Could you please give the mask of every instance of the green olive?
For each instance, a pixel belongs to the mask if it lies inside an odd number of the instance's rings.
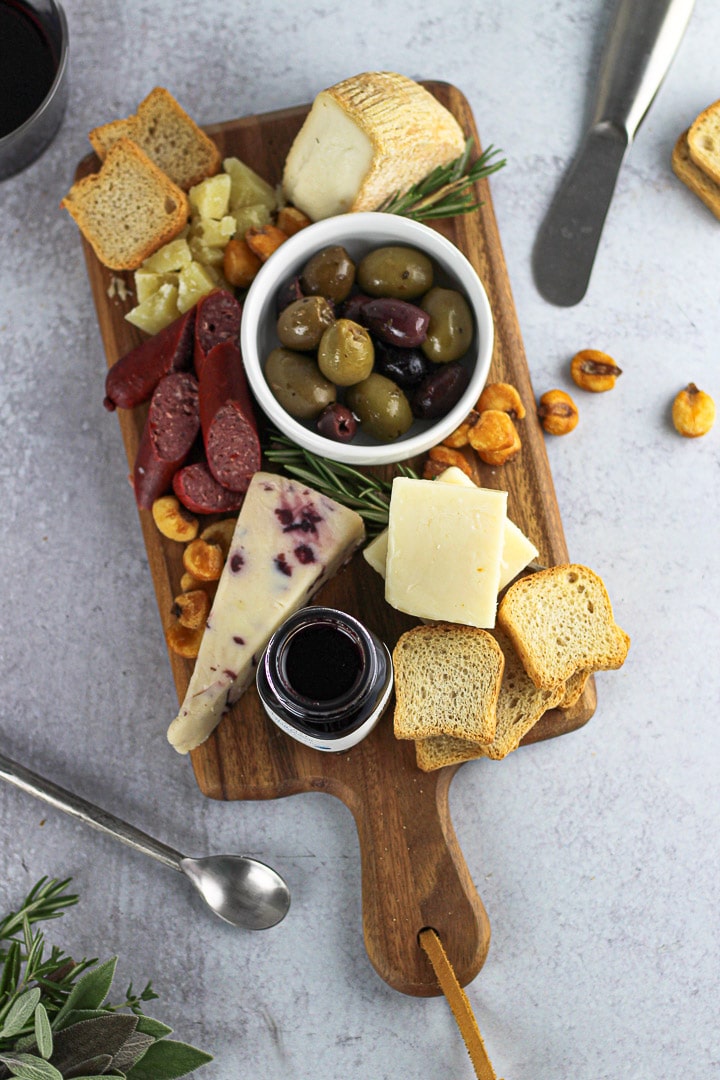
[[[316,418],[326,406],[336,400],[337,392],[335,386],[322,376],[314,359],[305,354],[294,352],[285,348],[279,348],[272,351],[268,356],[265,367],[265,377],[272,392],[280,404],[292,417],[302,420],[308,420]]]
[[[322,296],[309,296],[298,300],[288,305],[280,314],[277,325],[277,335],[282,346],[300,351],[309,351],[317,348],[323,333],[335,320],[333,306]]]
[[[360,288],[366,293],[373,296],[409,300],[417,298],[429,291],[433,285],[433,266],[430,259],[423,253],[416,249],[400,246],[387,246],[370,251],[358,265],[357,278]]]
[[[473,333],[473,319],[468,303],[462,295],[455,290],[434,286],[422,299],[420,305],[430,316],[426,339],[421,346],[422,350],[429,359],[436,363],[446,363],[461,358],[467,351],[471,345]]]
[[[366,378],[372,371],[374,360],[374,349],[371,337],[366,329],[349,319],[340,319],[335,322],[323,333],[318,350],[318,366],[323,375],[337,386],[350,386]]]
[[[321,250],[312,256],[302,271],[300,277],[301,288],[306,295],[319,295],[335,303],[342,302],[349,294],[355,281],[355,265],[346,250],[341,246],[333,246]]]
[[[389,379],[376,373],[372,373],[363,381],[349,388],[346,394],[346,403],[360,421],[362,430],[382,442],[394,440],[408,431],[414,420],[409,402],[404,392]]]

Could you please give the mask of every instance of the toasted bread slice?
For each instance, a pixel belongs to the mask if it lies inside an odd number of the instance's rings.
[[[567,680],[563,697],[557,704],[557,708],[564,709],[568,709],[575,705],[582,695],[591,672],[584,670],[579,670]]]
[[[160,169],[176,184],[185,191],[205,178],[218,172],[221,162],[221,154],[214,142],[204,133],[166,89],[157,86],[140,104],[136,114],[124,119],[119,119],[93,129],[89,134],[90,143],[101,160],[105,160],[110,149],[120,138],[128,138],[135,142]]]
[[[708,208],[716,217],[720,220],[720,185],[691,159],[688,143],[688,131],[684,131],[679,137],[674,147],[671,159],[672,169],[678,177]]]
[[[625,662],[630,642],[628,635],[616,624],[607,591],[600,577],[587,567],[577,564],[567,564],[544,570],[522,578],[510,587],[498,609],[498,624],[511,640],[529,677],[537,687],[550,689],[562,686],[579,670],[594,671],[619,668]]]
[[[502,652],[491,634],[482,629],[446,623],[416,626],[401,636],[393,652],[396,701],[394,720],[395,733],[398,738],[417,739],[440,734],[458,736],[489,745],[494,737],[496,725],[496,704],[501,682],[504,660]]]
[[[134,270],[152,253],[177,235],[186,225],[189,214],[189,204],[186,194],[176,185],[129,139],[120,139],[110,150],[99,172],[77,180],[60,204],[69,212],[103,264],[113,270]]]
[[[690,126],[687,135],[688,150],[691,160],[711,179],[720,185],[720,99],[701,112]]]
[[[537,688],[528,676],[509,638],[497,628],[493,633],[504,654],[505,661],[503,675],[496,706],[496,732],[492,742],[487,746],[472,740],[442,735],[416,741],[416,758],[418,766],[424,771],[431,771],[442,766],[456,764],[482,756],[498,760],[517,749],[521,741],[547,710],[556,707],[564,697],[565,690],[563,686],[551,689]]]

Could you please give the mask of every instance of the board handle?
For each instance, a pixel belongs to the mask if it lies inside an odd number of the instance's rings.
[[[414,762],[414,749],[411,743],[403,748],[403,767],[393,779],[393,798],[367,775],[362,799],[343,798],[353,813],[358,831],[361,855],[363,926],[366,948],[372,964],[380,977],[396,990],[412,996],[434,996],[442,993],[434,972],[417,938],[421,930],[429,927],[436,930],[461,985],[466,985],[477,975],[487,955],[491,932],[487,914],[473,883],[451,823],[448,800],[449,787],[456,768],[445,768],[433,773],[420,772]]]

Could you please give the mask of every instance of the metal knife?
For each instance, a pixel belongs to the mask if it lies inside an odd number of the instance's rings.
[[[620,0],[601,60],[592,119],[573,162],[562,182],[539,232],[533,253],[533,272],[538,289],[545,300],[561,306],[573,306],[585,295],[604,223],[620,169],[637,130],[648,110],[667,72],[687,26],[695,0]]]

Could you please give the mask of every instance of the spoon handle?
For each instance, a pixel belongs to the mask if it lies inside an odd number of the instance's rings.
[[[0,777],[27,793],[76,818],[96,829],[155,859],[170,868],[183,872],[181,861],[183,856],[175,850],[108,812],[0,754]]]

